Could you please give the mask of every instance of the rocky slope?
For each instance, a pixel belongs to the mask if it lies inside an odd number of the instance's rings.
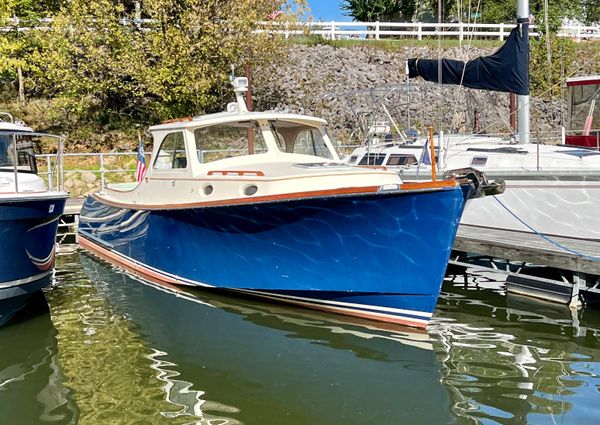
[[[395,52],[369,47],[340,48],[327,45],[306,46],[302,45],[292,45],[289,51],[289,57],[277,65],[254,70],[256,106],[272,109],[281,109],[322,116],[330,122],[330,131],[336,139],[346,141],[351,133],[360,125],[364,127],[374,120],[387,118],[383,104],[400,128],[407,128],[410,116],[410,126],[422,131],[430,124],[437,130],[470,132],[477,128],[489,133],[510,132],[509,121],[509,94],[467,89],[456,86],[441,86],[416,79],[406,85],[405,62],[408,57],[437,58],[437,50],[426,47],[409,47]],[[545,101],[533,98],[531,129],[545,137],[550,130],[558,129],[561,122],[561,101]],[[466,60],[491,53],[494,49],[471,48],[467,52],[458,48],[445,50],[445,57]]]

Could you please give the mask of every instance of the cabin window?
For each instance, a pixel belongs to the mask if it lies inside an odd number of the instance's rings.
[[[311,155],[329,159],[333,159],[325,142],[320,132],[315,129],[308,129],[300,132],[296,135],[293,146],[292,153]]]
[[[183,132],[176,132],[168,134],[163,140],[154,163],[154,170],[162,170],[183,169],[187,168],[187,158],[184,141]]]
[[[385,159],[387,154],[383,153],[372,153],[362,157],[358,165],[382,165]]]
[[[481,166],[479,167],[485,166],[487,161],[487,157],[473,157],[470,164],[472,166]]]
[[[19,172],[37,173],[37,166],[34,149],[35,145],[33,139],[29,136],[18,136],[0,135],[0,171],[7,171],[14,172],[15,164],[15,141],[16,143],[16,167]]]
[[[277,142],[279,148],[282,152],[300,154],[315,156],[328,159],[333,159],[333,155],[326,143],[322,133],[318,128],[293,122],[277,121],[270,122],[272,132]]]
[[[196,151],[199,163],[205,163],[232,157],[247,155],[248,151],[249,137],[253,139],[255,154],[268,152],[260,129],[255,121],[248,121],[246,122],[238,122],[230,124],[213,126],[196,129],[194,133],[195,137]]]
[[[418,162],[417,158],[413,155],[391,154],[388,160],[386,165],[395,166],[405,166],[417,164]]]

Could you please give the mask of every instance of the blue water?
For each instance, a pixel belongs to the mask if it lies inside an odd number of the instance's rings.
[[[469,273],[466,285],[461,277],[446,280],[429,332],[350,319],[314,311],[195,290],[184,291],[150,285],[129,276],[82,252],[59,256],[53,286],[34,297],[0,329],[0,423],[164,424],[597,424],[600,417],[600,313],[590,308],[574,313],[563,307],[505,295],[501,276]],[[3,306],[0,321],[7,318],[16,308]]]

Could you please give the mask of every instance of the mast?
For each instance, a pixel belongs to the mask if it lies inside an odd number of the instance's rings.
[[[518,126],[518,140],[520,144],[529,144],[530,128],[530,95],[518,95],[517,100],[518,114],[517,112]],[[517,20],[524,18],[529,19],[530,12],[529,9],[529,0],[517,0]],[[528,33],[524,35],[528,38]]]

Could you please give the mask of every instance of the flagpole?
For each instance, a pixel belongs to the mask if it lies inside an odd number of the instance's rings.
[[[433,182],[436,182],[436,160],[435,156],[434,139],[434,131],[433,126],[430,126],[429,131],[429,136],[430,146],[429,146],[431,153],[430,152],[431,158],[430,156],[431,168],[431,177]]]
[[[528,144],[530,141],[530,95],[517,95],[517,108],[518,140],[520,144]],[[529,0],[517,0],[517,19],[527,18],[528,20],[530,15],[529,6]],[[530,37],[526,31],[525,37]],[[527,66],[529,66],[529,57],[528,59]],[[527,44],[529,41],[527,38]]]

